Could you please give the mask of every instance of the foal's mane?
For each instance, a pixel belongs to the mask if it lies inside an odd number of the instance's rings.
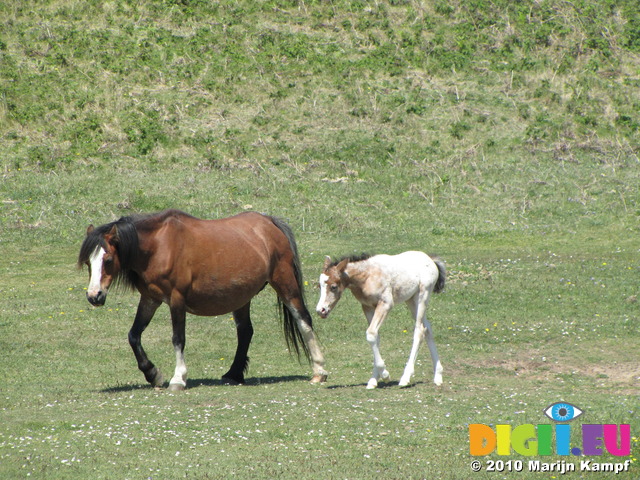
[[[328,266],[333,267],[337,266],[340,262],[346,259],[348,260],[348,263],[354,263],[366,260],[372,257],[373,255],[367,253],[363,253],[359,255],[356,255],[344,256],[337,260],[335,260]]]

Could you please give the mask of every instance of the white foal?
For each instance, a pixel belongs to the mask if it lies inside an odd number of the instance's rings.
[[[396,255],[384,255],[352,257],[333,262],[330,257],[326,257],[320,280],[320,297],[316,310],[321,317],[326,318],[339,300],[344,290],[348,288],[361,304],[369,325],[366,332],[366,337],[373,351],[373,369],[372,376],[367,385],[368,389],[376,388],[379,380],[387,380],[389,375],[379,350],[379,329],[390,311],[397,303],[406,302],[415,321],[412,350],[399,383],[401,387],[408,386],[415,371],[415,364],[420,344],[424,338],[429,347],[434,367],[434,383],[438,386],[442,384],[442,368],[433,337],[431,325],[426,316],[426,310],[432,292],[440,293],[444,288],[446,273],[444,263],[436,257],[432,258],[423,252],[409,251]]]

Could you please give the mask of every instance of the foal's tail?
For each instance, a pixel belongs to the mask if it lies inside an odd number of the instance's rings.
[[[439,293],[443,291],[445,287],[446,277],[446,270],[444,262],[440,258],[436,256],[431,256],[438,269],[439,274],[438,278],[434,287],[434,293]]]
[[[283,309],[283,301],[278,295],[278,308],[283,318],[285,338],[289,349],[295,350],[297,356],[300,357],[300,349],[308,361],[310,358],[310,353],[308,347],[300,330],[296,317],[285,304]],[[291,249],[293,253],[293,267],[295,279],[301,296],[301,300],[304,311],[299,313],[310,328],[312,328],[312,319],[306,307],[304,300],[304,284],[300,260],[296,243],[293,232],[287,223],[283,220],[276,217],[269,217],[277,228],[282,231],[288,240]]]

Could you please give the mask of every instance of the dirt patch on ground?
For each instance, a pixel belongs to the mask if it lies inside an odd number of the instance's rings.
[[[592,379],[594,386],[612,388],[618,393],[640,394],[640,355],[634,352],[623,352],[613,349],[602,348],[597,351],[577,348],[569,352],[560,353],[554,349],[530,349],[526,351],[509,351],[499,357],[492,355],[491,357],[467,358],[458,365],[463,368],[467,367],[484,370],[490,369],[502,371],[506,374],[517,376],[532,380],[552,381],[562,376],[575,376]]]
[[[565,362],[538,360],[526,360],[511,359],[498,362],[498,365],[493,364],[494,367],[497,366],[518,375],[526,375],[534,378],[545,379],[561,374],[576,374],[599,379],[607,379],[613,383],[635,383],[640,389],[640,364],[636,363],[618,363],[611,365],[590,365],[592,364],[572,365]]]

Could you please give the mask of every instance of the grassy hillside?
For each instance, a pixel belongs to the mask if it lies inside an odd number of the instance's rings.
[[[327,160],[384,163],[406,157],[425,163],[480,151],[492,156],[506,149],[564,159],[587,155],[593,159],[613,154],[629,161],[638,145],[638,54],[640,50],[640,9],[634,1],[524,2],[307,2],[215,2],[186,0],[157,2],[14,2],[3,7],[1,123],[5,156],[11,154],[13,167],[35,165],[47,168],[73,165],[78,160],[89,163],[115,161],[127,156],[165,163],[185,161],[219,168],[248,163]]]
[[[190,169],[194,176],[213,171],[216,178],[271,175],[270,180],[246,187],[233,184],[221,193],[221,205],[242,206],[271,191],[265,184],[301,178],[309,185],[330,181],[354,184],[346,195],[358,197],[359,182],[375,186],[377,191],[406,198],[408,207],[437,209],[429,221],[448,229],[459,229],[469,215],[481,208],[501,228],[526,217],[525,223],[566,224],[593,212],[631,218],[623,222],[635,225],[638,198],[637,169],[640,144],[640,8],[635,1],[523,2],[498,1],[360,2],[216,2],[212,1],[118,2],[6,2],[0,6],[4,31],[0,43],[0,152],[5,180],[20,171],[42,172],[107,172]],[[137,180],[123,184],[124,196],[111,203],[137,210],[157,209],[168,205],[152,191],[143,191]],[[38,211],[35,218],[5,202],[4,226],[42,222],[50,215]],[[327,201],[305,186],[284,205],[296,201],[303,210]],[[39,193],[4,192],[7,201],[23,202]]]
[[[320,478],[391,478],[469,478],[468,423],[547,424],[542,409],[561,399],[586,410],[579,423],[630,423],[633,435],[632,470],[615,478],[637,479],[640,336],[638,317],[638,236],[640,232],[640,5],[636,0],[514,1],[462,0],[394,1],[25,0],[0,2],[0,373],[0,478]],[[446,379],[441,389],[431,385],[428,352],[421,349],[414,387],[400,390],[396,384],[411,345],[412,322],[403,307],[395,308],[381,333],[383,352],[393,380],[374,393],[363,389],[372,365],[362,311],[349,294],[327,321],[313,316],[331,373],[327,384],[316,389],[305,383],[310,369],[289,357],[275,318],[275,297],[268,288],[251,304],[255,330],[247,387],[235,388],[219,384],[235,348],[235,331],[229,315],[214,319],[189,316],[187,330],[188,389],[182,396],[149,389],[137,369],[126,338],[138,302],[134,293],[113,292],[101,310],[85,302],[86,273],[75,270],[77,253],[88,223],[101,224],[124,215],[172,207],[203,217],[220,217],[251,209],[286,217],[297,236],[311,308],[318,299],[315,283],[325,255],[419,249],[440,254],[448,264],[447,290],[428,307]],[[162,306],[142,340],[152,360],[168,375],[174,364],[168,309]],[[516,477],[483,471],[473,478]],[[581,445],[578,427],[572,427],[572,445]],[[525,472],[517,478],[552,478]],[[579,461],[553,455],[548,461]]]

